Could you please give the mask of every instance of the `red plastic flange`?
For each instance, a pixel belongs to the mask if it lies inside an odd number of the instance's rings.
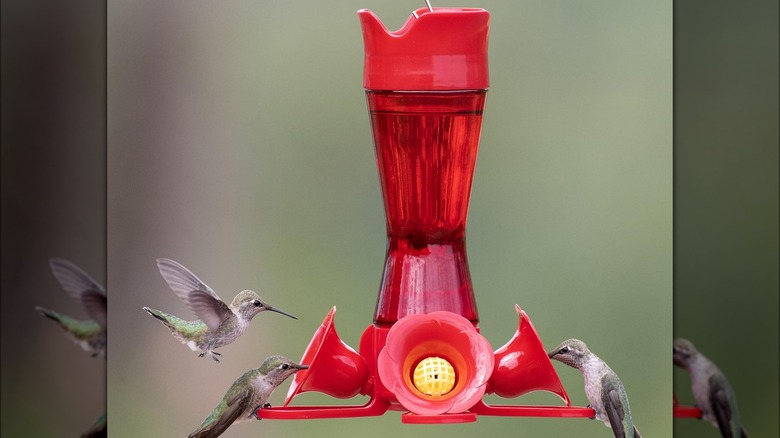
[[[396,90],[423,91],[486,89],[489,85],[487,50],[488,46],[489,12],[483,9],[473,8],[435,8],[431,11],[422,7],[414,12],[400,30],[390,32],[373,12],[364,8],[357,12],[362,25],[365,53],[364,76],[364,88],[375,90]]]

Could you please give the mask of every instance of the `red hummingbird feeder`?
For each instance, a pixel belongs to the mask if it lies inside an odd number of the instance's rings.
[[[258,416],[264,419],[304,419],[379,416],[390,410],[405,412],[401,422],[425,424],[474,422],[478,415],[592,418],[595,414],[591,408],[573,407],[527,314],[516,305],[519,320],[517,331],[505,345],[494,351],[479,331],[479,318],[466,255],[465,238],[466,221],[487,90],[489,85],[487,52],[489,14],[485,9],[432,7],[415,10],[401,29],[391,33],[371,10],[358,10],[365,44],[364,82],[386,215],[387,254],[373,322],[363,333],[357,352],[337,336],[334,324],[336,308],[332,307],[310,342],[300,362],[310,366],[295,375],[283,407],[259,409]],[[490,406],[482,400],[486,393],[512,399],[537,390],[552,392],[563,401],[559,406],[517,405]],[[298,394],[312,390],[345,400],[359,394],[369,396],[367,404],[356,406],[301,406],[289,405]]]

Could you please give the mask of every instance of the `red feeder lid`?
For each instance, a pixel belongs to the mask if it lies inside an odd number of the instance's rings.
[[[489,23],[489,12],[483,9],[470,8],[420,8],[412,14],[402,28],[391,33],[373,12],[363,8],[357,12],[361,23],[365,46],[364,87],[371,90],[420,91],[486,89],[489,85],[487,50]]]

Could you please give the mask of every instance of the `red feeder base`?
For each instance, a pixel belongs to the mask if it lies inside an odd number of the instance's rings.
[[[378,370],[378,358],[386,345],[390,328],[370,325],[362,335],[359,354],[339,339],[334,326],[335,306],[316,331],[301,360],[309,369],[300,371],[295,377],[283,407],[265,408],[258,411],[258,418],[287,420],[366,417],[383,415],[389,410],[402,411],[401,421],[406,424],[439,424],[475,422],[478,415],[514,417],[591,418],[595,416],[593,408],[573,407],[555,372],[527,315],[516,306],[520,320],[518,329],[511,341],[493,353],[496,358],[522,356],[535,358],[535,362],[518,362],[521,369],[511,367],[508,360],[496,360],[495,371],[487,384],[488,393],[504,394],[492,388],[502,388],[513,397],[534,390],[545,390],[556,394],[565,402],[565,406],[504,405],[492,406],[480,400],[462,412],[445,412],[441,414],[429,414],[410,405],[408,412],[398,395],[385,386]],[[367,395],[371,398],[365,405],[345,406],[288,406],[294,397],[306,391],[322,392],[337,398],[349,398],[358,394]],[[413,330],[426,348],[441,348],[429,345],[435,336],[418,332],[431,324],[424,324]],[[412,351],[420,350],[412,341],[407,347]],[[397,334],[406,339],[408,334],[399,330]],[[431,318],[444,324],[447,318],[437,320],[432,313]],[[511,377],[515,385],[502,381]],[[442,327],[434,325],[436,331],[442,331]],[[465,374],[474,374],[473,370],[467,370]],[[523,376],[523,371],[533,376]]]

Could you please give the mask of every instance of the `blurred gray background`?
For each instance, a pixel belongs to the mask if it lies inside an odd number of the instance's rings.
[[[89,0],[60,1],[56,0],[13,1],[3,0],[1,5],[2,81],[2,173],[2,291],[0,298],[2,303],[0,413],[0,434],[4,437],[75,437],[87,430],[106,409],[106,359],[91,357],[65,337],[57,325],[34,310],[34,306],[42,306],[81,320],[89,319],[86,312],[62,290],[50,271],[48,261],[52,257],[66,258],[79,266],[97,281],[105,286],[106,235],[105,102],[105,6]]]
[[[195,429],[237,377],[272,353],[298,358],[331,305],[338,305],[336,324],[342,338],[353,347],[372,318],[384,258],[384,216],[362,83],[363,44],[356,9],[372,8],[390,29],[397,29],[422,2],[362,1],[326,2],[201,2],[119,1],[108,4],[108,127],[110,343],[108,390],[111,437],[183,436]],[[491,79],[467,230],[468,255],[484,333],[495,349],[506,343],[516,328],[515,302],[527,311],[548,349],[570,336],[582,338],[624,378],[637,426],[647,437],[671,434],[672,206],[672,10],[670,1],[529,2],[457,1],[447,5],[483,7],[491,11],[490,56]],[[227,300],[244,288],[256,289],[271,304],[299,316],[298,322],[273,314],[260,315],[241,339],[222,349],[222,364],[201,358],[173,339],[167,329],[140,309],[149,306],[186,317],[192,316],[156,272],[155,258],[168,257],[184,263]],[[342,436],[429,436],[431,427],[402,425],[396,412],[380,418],[298,422],[266,421],[234,426],[225,436],[296,436],[337,433]],[[479,433],[501,435],[605,437],[609,432],[602,424],[584,419],[481,419],[473,425],[442,426],[435,432],[467,437]],[[586,405],[581,376],[575,369],[556,367],[575,405]],[[541,394],[508,401],[518,403],[558,403],[553,395]],[[298,403],[332,403],[328,398],[305,393]],[[280,405],[289,384],[285,384],[269,401]]]

